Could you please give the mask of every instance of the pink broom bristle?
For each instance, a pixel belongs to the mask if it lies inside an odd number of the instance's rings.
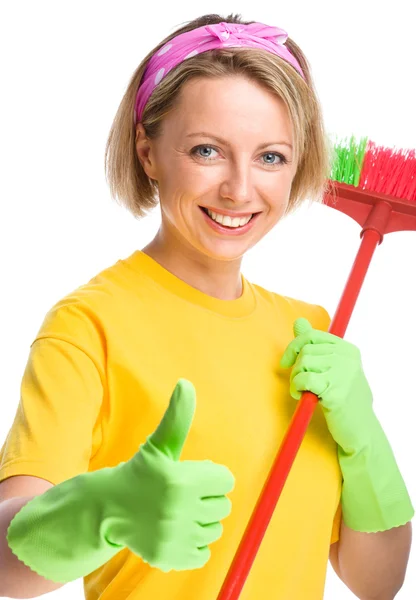
[[[403,149],[389,148],[382,146],[377,146],[373,141],[368,141],[360,176],[359,187],[364,190],[373,191],[398,198],[416,201],[416,153],[414,149]]]

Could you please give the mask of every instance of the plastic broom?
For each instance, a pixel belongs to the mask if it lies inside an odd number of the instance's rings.
[[[340,337],[344,336],[376,247],[383,241],[384,235],[391,232],[416,230],[416,151],[378,146],[364,137],[358,143],[353,136],[335,143],[335,159],[329,182],[329,190],[324,197],[324,204],[340,211],[353,218],[362,228],[360,236],[362,240],[341,298],[328,331]],[[216,600],[237,600],[240,595],[303,439],[319,399],[311,392],[303,392],[287,431],[219,594]]]

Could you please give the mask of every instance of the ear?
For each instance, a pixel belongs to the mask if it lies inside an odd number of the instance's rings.
[[[150,179],[158,181],[156,166],[155,154],[152,142],[147,136],[142,123],[138,123],[136,127],[136,137],[135,142],[137,155],[142,166],[145,172]]]

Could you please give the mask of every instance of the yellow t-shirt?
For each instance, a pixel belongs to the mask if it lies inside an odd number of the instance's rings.
[[[56,303],[48,313],[31,347],[21,386],[21,396],[13,423],[0,453],[0,480],[13,475],[33,475],[57,484],[82,472],[93,471],[129,460],[159,423],[179,377],[187,378],[194,384],[197,395],[196,415],[182,455],[182,459],[209,460],[228,466],[236,478],[236,487],[230,495],[234,509],[224,522],[222,538],[210,546],[212,557],[203,569],[165,573],[149,566],[126,548],[83,580],[87,600],[196,600],[215,600],[222,584],[297,404],[289,393],[289,369],[281,370],[278,363],[293,334],[293,321],[303,315],[316,327],[327,331],[330,319],[327,312],[321,307],[270,292],[243,279],[243,295],[230,301],[213,298],[186,284],[140,250],[120,260]],[[239,599],[322,600],[330,545],[338,540],[341,516],[340,505],[342,478],[337,457],[337,447],[329,432],[321,408],[318,404],[242,593]]]

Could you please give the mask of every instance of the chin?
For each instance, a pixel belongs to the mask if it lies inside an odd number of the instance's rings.
[[[254,244],[247,246],[247,244],[229,243],[220,242],[216,244],[214,243],[209,245],[209,247],[198,248],[198,250],[204,254],[212,259],[222,261],[233,261],[240,260],[244,255]]]

